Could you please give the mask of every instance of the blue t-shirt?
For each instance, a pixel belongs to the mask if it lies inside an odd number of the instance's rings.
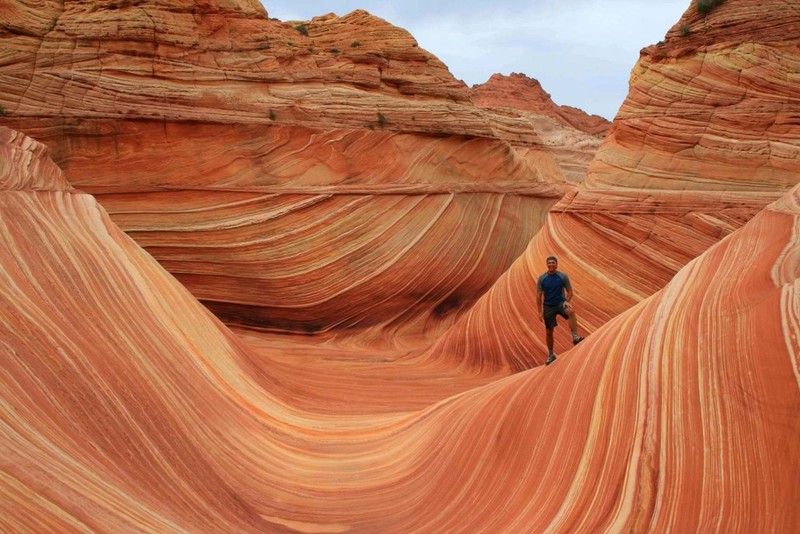
[[[566,274],[557,270],[554,274],[546,272],[539,277],[537,284],[537,291],[544,293],[544,306],[555,306],[559,305],[565,301],[564,290],[566,289],[571,290],[570,280]]]

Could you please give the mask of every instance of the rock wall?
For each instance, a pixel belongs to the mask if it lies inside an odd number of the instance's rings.
[[[787,532],[797,526],[800,386],[800,197],[792,122],[798,100],[791,91],[797,58],[795,2],[728,2],[701,18],[694,3],[663,44],[644,50],[627,99],[583,185],[546,210],[564,190],[551,175],[531,179],[531,160],[494,131],[522,128],[525,120],[488,118],[453,87],[448,97],[426,93],[427,78],[363,89],[380,102],[431,101],[466,119],[448,130],[413,132],[390,126],[312,126],[294,118],[236,119],[251,103],[231,87],[259,69],[241,65],[240,40],[265,23],[293,37],[302,30],[267,19],[252,5],[114,3],[92,12],[90,4],[4,4],[2,83],[3,124],[16,124],[45,142],[64,174],[36,141],[0,126],[0,359],[2,476],[0,480],[0,531],[126,530],[181,531],[564,531]],[[561,326],[556,335],[559,360],[544,368],[543,326],[536,321],[533,282],[553,252],[574,281],[581,328],[591,335],[571,351]],[[182,281],[232,324],[253,321],[264,328],[329,332],[315,336],[281,336],[279,343],[252,331],[234,334],[181,285]],[[129,37],[83,41],[62,30],[93,18],[118,21],[101,31]],[[120,96],[137,63],[152,97]],[[725,112],[703,107],[720,94],[737,95]],[[198,21],[204,45],[192,47],[196,29],[181,31],[178,21]],[[305,27],[311,39],[335,18],[323,17]],[[116,221],[177,275],[171,275],[117,226]],[[127,120],[114,114],[128,98],[137,99]],[[336,329],[364,328],[343,346]],[[204,108],[197,98],[202,86],[216,88]],[[546,225],[531,241],[526,236],[546,214]],[[358,159],[368,146],[385,161]],[[288,90],[308,89],[316,83],[296,80]],[[280,306],[274,310],[257,301],[262,293]],[[466,300],[491,287],[472,307]],[[695,84],[720,86],[704,93]]]
[[[662,43],[644,49],[632,74],[630,92],[588,170],[587,180],[550,210],[545,227],[534,237],[526,251],[486,298],[440,342],[435,354],[521,369],[545,361],[544,328],[537,316],[535,285],[538,275],[546,270],[545,258],[552,254],[559,258],[559,268],[569,274],[576,291],[576,306],[582,331],[591,332],[664,286],[686,263],[735,230],[800,181],[800,139],[791,124],[800,113],[797,84],[792,82],[799,59],[795,29],[800,22],[796,2],[778,2],[757,7],[738,2],[724,2],[705,16],[699,13],[694,2]],[[557,353],[572,347],[564,325],[555,331]],[[493,328],[502,333],[489,337],[483,333]]]
[[[95,195],[122,229],[131,234],[203,301],[229,322],[272,330],[310,332],[393,323],[403,317],[425,327],[416,334],[444,329],[506,270],[542,224],[545,212],[569,189],[556,152],[529,121],[489,113],[471,104],[469,90],[405,31],[363,11],[290,23],[269,19],[257,3],[165,2],[141,1],[14,5],[3,28],[0,82],[4,112],[0,122],[44,142],[72,185]],[[439,262],[428,260],[435,250],[446,252]],[[343,259],[350,252],[365,262]]]
[[[470,91],[471,98],[475,104],[483,108],[509,108],[534,114],[551,117],[561,124],[594,136],[604,137],[607,133],[611,124],[608,120],[597,115],[590,115],[579,109],[571,106],[558,105],[553,102],[550,94],[546,92],[537,80],[529,77],[522,73],[512,73],[508,76],[497,74],[492,75],[486,83],[473,86]]]
[[[13,170],[17,180],[0,179],[0,268],[6,281],[0,292],[0,368],[3,475],[0,479],[0,528],[9,531],[74,530],[211,530],[249,532],[288,530],[304,532],[493,530],[648,531],[789,531],[799,522],[797,477],[800,442],[796,415],[800,405],[800,241],[800,185],[686,266],[664,288],[604,325],[555,365],[529,370],[406,413],[330,417],[297,405],[303,399],[282,380],[282,370],[263,362],[116,226],[89,194],[68,190],[53,166],[42,160],[42,146],[0,127],[0,154],[39,164]],[[475,369],[462,366],[461,375],[476,375]]]
[[[576,108],[556,105],[537,81],[522,74],[513,73],[509,76],[495,74],[485,84],[473,86],[470,92],[473,102],[487,111],[496,134],[510,143],[523,158],[529,158],[533,166],[538,166],[541,159],[540,150],[530,147],[519,127],[520,122],[534,128],[542,143],[554,157],[560,168],[561,173],[553,173],[554,177],[563,174],[565,180],[574,185],[584,181],[588,167],[611,124],[605,119],[595,115],[590,116]]]

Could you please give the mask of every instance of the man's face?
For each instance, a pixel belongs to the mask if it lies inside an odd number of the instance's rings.
[[[547,261],[547,265],[548,271],[551,274],[556,272],[557,268],[557,261],[551,259]]]

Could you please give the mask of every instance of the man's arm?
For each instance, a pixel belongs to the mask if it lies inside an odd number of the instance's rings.
[[[537,289],[537,305],[538,313],[540,317],[543,317],[543,301],[544,295],[543,291]]]
[[[573,297],[573,293],[570,280],[568,276],[562,272],[558,272],[559,275],[562,281],[566,302],[569,303]]]
[[[573,292],[571,288],[565,288],[566,303],[567,302],[568,303],[572,300],[573,296]]]
[[[536,288],[537,292],[537,296],[536,300],[539,317],[543,319],[543,305],[544,293],[542,285],[542,276],[540,276],[537,281]]]

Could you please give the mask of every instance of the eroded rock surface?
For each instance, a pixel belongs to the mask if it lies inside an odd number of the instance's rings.
[[[2,81],[3,123],[20,125],[46,143],[64,174],[47,158],[42,144],[0,127],[0,358],[2,474],[0,478],[0,530],[306,531],[562,531],[786,532],[799,523],[798,501],[800,378],[800,197],[793,118],[798,101],[791,85],[797,61],[796,33],[760,30],[797,27],[796,2],[728,3],[699,18],[694,4],[658,50],[645,48],[627,100],[589,172],[589,180],[547,211],[564,190],[551,175],[531,178],[530,158],[496,132],[525,120],[489,117],[463,99],[457,84],[440,93],[427,78],[394,85],[380,81],[362,91],[379,103],[432,100],[462,119],[455,128],[417,132],[382,126],[310,125],[300,116],[242,120],[251,102],[227,84],[264,88],[284,84],[298,106],[319,107],[310,82],[249,81],[259,70],[243,64],[240,49],[255,19],[293,37],[302,31],[263,17],[257,5],[115,3],[93,11],[85,4],[2,5],[16,22],[5,25]],[[553,252],[574,281],[585,342],[570,350],[562,326],[556,334],[559,361],[545,368],[542,326],[535,317],[534,281]],[[180,284],[184,283],[233,324],[252,321],[272,330],[326,330],[322,335],[295,337],[228,329]],[[738,96],[728,113],[707,109],[695,81]],[[65,31],[95,17],[111,23],[92,41]],[[164,21],[196,20],[204,46],[192,46],[195,33]],[[120,229],[117,222],[177,275],[177,280]],[[324,16],[305,27],[311,38],[334,18]],[[132,98],[130,121],[109,112]],[[524,236],[545,216],[548,223],[531,241]],[[141,88],[124,65],[143,68]],[[358,159],[367,148],[386,160]],[[213,88],[202,106],[197,87]],[[316,60],[299,62],[319,77]],[[277,309],[254,303],[263,293]],[[505,272],[495,285],[488,274]]]
[[[414,322],[408,330],[427,336],[446,327],[505,271],[540,227],[548,208],[570,189],[556,149],[527,120],[490,113],[472,104],[467,86],[453,78],[443,63],[420,47],[407,32],[365,12],[287,23],[268,18],[258,3],[163,2],[143,1],[46,3],[8,7],[11,22],[4,26],[0,78],[5,115],[0,121],[45,143],[71,184],[98,197],[118,225],[136,239],[212,309],[230,323],[281,331],[315,332]]]
[[[38,185],[60,181],[41,158],[41,145],[0,128],[0,154],[28,152],[22,160],[41,163],[14,171],[23,179],[0,191],[0,268],[6,281],[0,292],[0,369],[3,464],[0,485],[0,525],[8,531],[149,529],[164,532],[199,530],[253,532],[292,530],[304,532],[477,530],[698,531],[790,531],[799,521],[797,480],[800,440],[796,416],[800,403],[800,241],[800,185],[766,208],[750,222],[683,267],[664,288],[612,320],[553,365],[526,371],[410,412],[340,417],[321,416],[319,407],[301,406],[286,369],[269,363],[225,327],[113,223],[90,194]],[[438,379],[466,387],[487,369],[444,359]],[[318,388],[348,386],[296,360],[292,373],[308,372]],[[406,365],[421,376],[432,369],[430,359]],[[352,388],[348,398],[358,403],[374,393]],[[408,406],[408,399],[398,395],[395,407]],[[330,343],[308,351],[331,352]],[[397,377],[386,373],[381,380],[396,384]]]
[[[473,102],[485,110],[498,137],[507,140],[521,157],[528,159],[533,167],[541,168],[542,162],[541,150],[531,146],[524,131],[531,128],[536,132],[541,144],[547,147],[557,163],[560,171],[549,173],[555,177],[562,176],[567,183],[578,184],[584,181],[588,167],[610,125],[606,119],[594,115],[590,116],[576,108],[556,105],[537,81],[522,74],[512,73],[511,77],[494,74],[487,83],[473,87],[470,92]]]
[[[588,134],[603,137],[607,133],[611,123],[606,119],[597,115],[590,115],[575,107],[555,104],[552,100],[551,95],[544,90],[538,80],[529,77],[521,73],[514,73],[510,75],[494,74],[486,83],[473,86],[470,92],[471,99],[479,106],[485,108],[511,108],[537,115],[549,116],[562,124],[576,129]]]
[[[536,235],[521,258],[474,311],[475,316],[497,316],[496,328],[507,333],[489,338],[482,333],[492,327],[466,317],[440,344],[455,357],[464,356],[463,346],[478,347],[468,355],[498,364],[526,369],[531,358],[541,364],[546,356],[543,327],[537,317],[534,295],[537,276],[546,270],[545,258],[555,254],[574,284],[581,327],[590,332],[664,286],[686,263],[735,230],[800,181],[800,136],[791,125],[800,112],[800,86],[793,82],[799,59],[796,29],[800,20],[797,2],[775,2],[756,7],[737,2],[725,2],[703,17],[693,3],[661,44],[645,48],[632,74],[630,92],[588,170],[587,180],[550,210],[545,228]],[[558,353],[571,347],[569,334],[556,330],[556,346]]]

